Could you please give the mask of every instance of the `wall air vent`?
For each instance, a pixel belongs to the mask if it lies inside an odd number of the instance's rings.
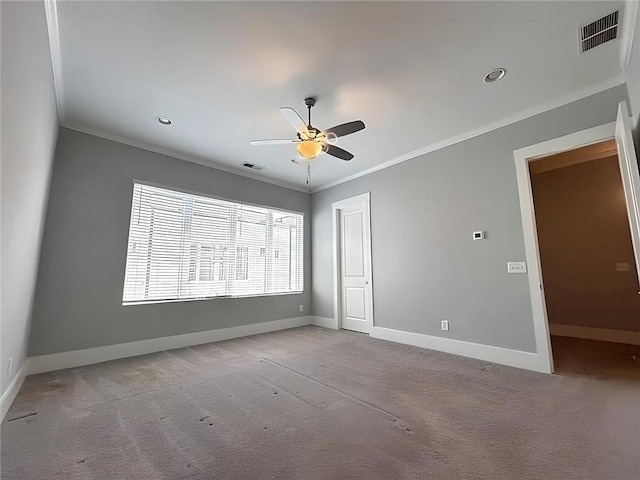
[[[606,42],[616,39],[618,34],[618,27],[619,11],[616,11],[580,28],[580,53],[583,53]]]
[[[248,168],[260,171],[261,169],[262,171],[265,167],[259,165],[246,162],[242,164],[242,166]]]

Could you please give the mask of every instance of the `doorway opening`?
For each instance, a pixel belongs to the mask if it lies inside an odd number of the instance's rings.
[[[624,358],[624,352],[640,354],[640,347],[632,348],[601,344],[608,339],[622,343],[633,342],[633,336],[640,334],[640,296],[638,292],[638,280],[616,144],[613,139],[538,159],[529,166],[542,273],[555,367],[564,370],[579,370],[594,362],[590,368],[607,365],[613,368],[615,359]]]
[[[549,359],[549,371],[559,367],[564,373],[574,373],[585,368],[597,373],[599,368],[623,371],[629,367],[640,376],[638,365],[623,365],[640,358],[640,206],[638,200],[640,181],[626,105],[619,104],[618,122],[587,130],[518,150],[514,154],[517,172],[536,339],[537,354]]]

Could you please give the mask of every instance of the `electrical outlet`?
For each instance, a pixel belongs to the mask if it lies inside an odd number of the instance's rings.
[[[8,362],[7,372],[9,377],[11,376],[12,370],[12,357],[9,357]]]
[[[448,331],[449,329],[449,321],[447,320],[441,320],[441,330],[444,331]]]
[[[507,272],[510,273],[527,273],[527,267],[526,262],[507,262]]]
[[[304,310],[304,306],[303,305],[299,305],[299,312],[301,312],[301,314]]]

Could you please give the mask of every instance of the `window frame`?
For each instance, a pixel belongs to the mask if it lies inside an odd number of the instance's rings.
[[[306,239],[306,216],[304,212],[234,199],[167,185],[134,178],[131,183],[130,200],[129,226],[127,230],[125,264],[122,278],[121,305],[124,307],[142,305],[223,299],[266,297],[286,295],[300,295],[305,293],[306,257],[305,245]],[[129,237],[131,233],[131,220],[134,208],[134,193],[136,184],[168,190],[175,193],[203,197],[235,204],[272,210],[283,213],[289,213],[302,216],[302,227],[301,232],[302,236],[301,267],[302,271],[301,280],[301,290],[253,294],[219,295],[213,295],[184,298],[150,299],[125,301],[124,296],[127,262],[129,246]],[[197,247],[196,260],[195,283],[208,283],[210,282],[199,280],[200,268],[199,268],[201,248]],[[225,271],[225,278],[229,279],[229,272]],[[215,245],[206,245],[210,247]]]

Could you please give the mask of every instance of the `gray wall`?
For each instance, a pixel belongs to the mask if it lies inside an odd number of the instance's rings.
[[[33,324],[29,352],[32,356],[235,326],[307,315],[310,310],[310,198],[308,194],[294,191],[63,128],[60,133],[56,152],[34,309]],[[222,299],[128,306],[121,306],[133,185],[135,179],[245,202],[305,212],[305,293],[299,294],[235,299]],[[305,313],[299,314],[298,304],[305,304]]]
[[[331,203],[368,191],[371,195],[374,306],[375,324],[379,326],[531,352],[535,351],[532,312],[527,275],[506,274],[506,261],[525,260],[525,255],[513,150],[615,120],[618,102],[627,99],[626,86],[622,85],[570,104],[317,193],[312,194],[313,231],[313,311],[316,316],[333,317]],[[471,238],[474,230],[486,230],[488,239],[474,242]],[[450,320],[450,332],[441,332],[440,319]]]
[[[44,6],[42,2],[15,2],[1,1],[0,5],[1,27],[1,179],[1,249],[2,277],[0,321],[1,353],[0,376],[1,389],[3,394],[26,358],[32,306],[52,162],[58,126],[58,122]],[[13,357],[13,369],[8,373],[8,360]]]

